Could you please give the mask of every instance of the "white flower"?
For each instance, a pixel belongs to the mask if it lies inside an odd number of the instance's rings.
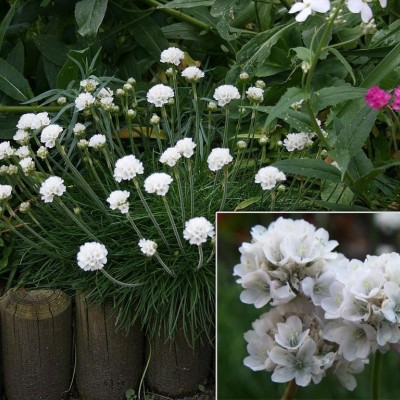
[[[123,157],[116,162],[114,172],[114,177],[117,182],[121,182],[123,180],[129,180],[135,178],[138,174],[143,174],[144,170],[142,162],[133,155],[130,155]]]
[[[384,288],[384,292],[388,298],[382,303],[382,312],[387,320],[393,323],[400,324],[400,288],[398,284],[394,282],[390,281],[385,283]]]
[[[25,145],[20,147],[15,151],[15,155],[19,157],[20,159],[31,156],[30,155],[30,150],[28,146]]]
[[[107,200],[107,202],[109,202],[111,210],[117,210],[121,211],[122,214],[125,214],[129,212],[129,204],[128,199],[130,195],[130,193],[129,192],[125,190],[121,191],[122,190],[118,190],[111,192]]]
[[[0,201],[2,201],[6,200],[10,198],[12,193],[12,186],[8,185],[1,185],[0,183]]]
[[[387,6],[387,0],[379,0],[381,7],[384,8]]]
[[[183,138],[185,139],[178,140],[178,141],[175,146],[177,150],[182,156],[186,158],[190,158],[194,153],[194,148],[195,150],[196,145],[192,139],[190,138]]]
[[[158,84],[154,86],[147,92],[147,101],[152,104],[153,104],[157,107],[161,107],[168,103],[169,100],[174,97],[174,92],[172,88],[168,86],[162,84]]]
[[[24,158],[19,161],[19,164],[21,168],[25,174],[28,174],[34,171],[35,171],[35,164],[32,158],[33,157],[28,157]]]
[[[87,149],[89,146],[89,141],[85,139],[80,139],[77,144],[78,149],[83,150]]]
[[[44,128],[41,134],[40,141],[48,148],[52,148],[55,146],[55,142],[59,135],[63,130],[63,128],[55,123]]]
[[[144,187],[147,193],[156,193],[157,195],[164,196],[166,195],[169,189],[169,185],[171,184],[173,180],[171,176],[165,173],[154,173],[145,179],[144,183]]]
[[[310,135],[307,133],[302,132],[300,133],[291,133],[287,134],[286,138],[284,139],[283,144],[288,151],[291,152],[297,150],[302,150],[309,145],[310,139]]]
[[[84,135],[86,131],[86,128],[84,124],[80,123],[76,123],[73,128],[73,133],[74,131],[75,136],[80,137]]]
[[[143,254],[149,257],[153,256],[157,251],[157,247],[158,247],[156,242],[149,240],[143,238],[143,239],[140,240],[138,244]]]
[[[23,130],[33,130],[40,129],[50,124],[50,120],[47,112],[41,112],[43,113],[35,114],[31,113],[23,114],[20,118],[17,124],[17,128]]]
[[[270,190],[274,188],[278,182],[287,180],[285,174],[275,167],[271,166],[267,166],[260,169],[255,176],[255,183],[260,183],[263,190]]]
[[[214,93],[213,98],[217,101],[219,106],[224,106],[228,104],[233,100],[238,99],[240,99],[240,94],[238,90],[235,86],[231,85],[222,85],[218,87],[217,87]]]
[[[80,111],[82,111],[89,108],[94,104],[95,100],[95,98],[89,93],[85,92],[80,94],[79,94],[77,98],[75,100],[75,104],[76,108]]]
[[[31,206],[29,202],[22,202],[19,206],[19,211],[22,213],[26,213],[30,210]]]
[[[215,233],[213,225],[204,217],[195,217],[185,222],[185,228],[183,232],[184,238],[189,241],[190,244],[198,245],[199,246],[207,241],[207,237],[214,237]]]
[[[269,276],[264,270],[259,270],[246,274],[241,281],[242,286],[245,290],[240,293],[240,299],[243,303],[248,304],[253,304],[256,308],[260,308],[264,306],[270,302],[271,298],[270,288],[271,280]]]
[[[184,69],[181,74],[186,80],[193,83],[198,81],[205,76],[204,72],[202,71],[198,68],[194,66],[191,66]]]
[[[250,101],[257,102],[257,103],[262,102],[264,98],[263,96],[264,90],[260,88],[256,87],[249,87],[246,92],[247,97]]]
[[[273,373],[271,378],[273,382],[281,383],[290,381],[294,379],[298,386],[307,386],[310,382],[314,374],[318,374],[320,371],[320,364],[314,356],[316,349],[316,343],[311,339],[309,338],[304,341],[297,353],[293,353],[285,349],[279,347],[275,347],[269,352],[269,356],[272,361],[279,366]]]
[[[394,212],[381,212],[377,213],[374,213],[373,217],[375,225],[381,229],[384,233],[389,234],[390,234],[395,231],[400,229],[400,213]]]
[[[181,61],[184,57],[184,52],[178,48],[175,47],[171,47],[161,52],[160,61],[160,62],[165,63],[173,64],[177,66],[179,65]]]
[[[66,190],[63,179],[59,177],[55,176],[51,176],[43,182],[40,188],[39,192],[43,201],[49,203],[53,201],[55,196],[62,196]]]
[[[40,112],[42,113],[38,113],[32,123],[31,128],[32,130],[39,129],[40,129],[46,126],[50,125],[50,120],[47,112]]]
[[[104,98],[108,98],[113,97],[113,91],[109,88],[103,88],[99,90],[96,97],[100,99]]]
[[[214,148],[209,155],[207,159],[208,166],[211,171],[218,171],[233,160],[233,157],[231,156],[228,148]]]
[[[5,141],[0,143],[0,160],[4,159],[6,160],[13,155],[14,155],[15,151],[15,150],[11,145],[9,141]]]
[[[96,81],[92,79],[85,79],[81,81],[80,82],[80,87],[82,87],[85,91],[90,92],[94,91],[98,85],[99,83]]]
[[[98,134],[94,135],[90,138],[88,146],[95,149],[95,150],[99,150],[104,147],[104,146],[106,142],[106,136],[101,134]]]
[[[161,163],[166,164],[171,167],[175,166],[177,162],[181,157],[181,155],[176,148],[177,147],[171,147],[167,149],[161,154],[160,159],[159,159]]]
[[[297,350],[303,343],[308,336],[309,329],[303,331],[302,322],[298,316],[291,316],[287,318],[286,323],[277,323],[277,329],[278,333],[275,335],[275,339],[276,343],[288,350]]]
[[[101,108],[105,110],[106,111],[111,111],[115,108],[115,104],[113,102],[113,97],[102,97],[100,100],[100,104]]]
[[[302,2],[298,2],[293,4],[293,5],[289,11],[289,13],[295,13],[299,12],[295,19],[299,22],[303,22],[311,15],[313,11],[321,13],[327,12],[330,8],[330,0],[303,0]]]
[[[26,130],[20,129],[19,128],[13,137],[13,141],[14,140],[21,145],[27,145],[29,142],[30,137],[28,132]]]
[[[151,118],[150,119],[150,124],[154,125],[158,125],[160,122],[160,118],[157,114],[153,113]]]
[[[48,149],[44,146],[40,146],[36,153],[38,157],[44,160],[45,159],[46,159],[49,153]]]
[[[79,267],[86,271],[90,271],[101,270],[107,262],[107,258],[108,252],[106,248],[103,244],[96,242],[88,242],[81,246],[77,256],[77,262]]]
[[[364,23],[367,23],[372,19],[373,15],[372,10],[368,3],[372,2],[372,0],[347,0],[347,7],[351,13],[359,13],[361,14],[361,18]]]

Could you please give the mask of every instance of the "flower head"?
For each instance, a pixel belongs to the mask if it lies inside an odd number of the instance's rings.
[[[160,159],[159,159],[161,163],[166,164],[171,167],[175,166],[177,162],[181,157],[181,156],[180,152],[175,148],[177,147],[171,147],[167,149],[161,154]]]
[[[11,145],[9,141],[5,141],[0,143],[0,160],[4,159],[6,160],[13,155],[14,155],[15,151],[15,150]]]
[[[389,102],[391,98],[391,94],[390,93],[383,90],[377,86],[372,86],[368,91],[365,97],[365,101],[371,108],[379,110],[380,109],[386,106]]]
[[[274,188],[278,182],[286,180],[286,177],[284,173],[275,167],[271,166],[267,166],[260,169],[255,176],[255,183],[260,183],[263,190],[270,190]]]
[[[30,137],[28,132],[26,130],[18,129],[14,136],[13,135],[13,140],[14,140],[21,145],[27,145],[29,142]]]
[[[40,129],[50,124],[50,120],[47,112],[43,112],[41,113],[35,114],[31,113],[23,114],[20,118],[17,124],[17,128],[23,130],[33,130]]]
[[[84,136],[85,132],[86,132],[86,128],[84,124],[80,123],[76,123],[73,128],[73,133],[74,131],[75,136],[80,137]]]
[[[198,68],[194,66],[191,66],[184,69],[181,74],[186,80],[193,83],[197,82],[202,78],[205,76],[204,72]]]
[[[140,240],[138,244],[142,253],[147,256],[150,257],[152,257],[157,251],[157,247],[158,247],[156,242],[149,240],[143,238],[143,239]]]
[[[246,92],[247,98],[251,101],[257,103],[262,102],[264,98],[263,96],[264,92],[264,90],[260,88],[256,87],[249,87]]]
[[[300,13],[295,17],[296,21],[300,22],[304,22],[314,11],[316,12],[323,13],[327,12],[330,8],[330,0],[301,0],[303,1],[294,3],[288,13]]]
[[[142,162],[133,155],[130,155],[123,157],[116,162],[114,172],[114,178],[117,182],[121,182],[123,180],[129,180],[135,178],[138,174],[143,174],[144,170]]]
[[[86,271],[92,271],[99,270],[103,268],[107,262],[107,258],[108,252],[106,248],[103,244],[96,242],[88,242],[81,246],[77,256],[77,262],[79,267]]]
[[[196,145],[192,139],[190,138],[183,138],[185,139],[178,140],[178,141],[175,146],[176,150],[184,157],[186,158],[190,158],[194,153],[194,148],[195,150]]]
[[[144,183],[144,187],[147,193],[154,193],[161,196],[165,196],[169,190],[169,186],[173,180],[171,176],[165,173],[154,173],[145,179]]]
[[[233,160],[233,157],[231,156],[228,148],[214,148],[211,152],[207,159],[208,166],[211,171],[218,171]]]
[[[44,146],[40,146],[36,153],[38,157],[44,160],[45,159],[46,159],[49,153],[48,149]]]
[[[398,111],[400,111],[400,86],[394,89],[394,97],[393,102],[391,106],[393,110]]]
[[[99,83],[93,79],[85,79],[81,81],[80,82],[80,87],[84,89],[85,91],[90,92],[94,91],[98,85]]]
[[[291,133],[287,134],[287,135],[283,142],[284,147],[290,152],[297,150],[302,150],[310,144],[310,140],[312,144],[311,138],[309,133],[301,132],[299,133]]]
[[[90,138],[88,146],[95,149],[95,150],[99,150],[103,148],[105,146],[106,140],[106,136],[101,134],[98,134],[94,135]]]
[[[111,192],[109,197],[107,198],[107,202],[109,202],[111,210],[117,210],[121,211],[122,214],[125,214],[129,212],[129,204],[128,199],[130,195],[129,191],[123,190],[118,190]]]
[[[95,101],[95,97],[94,97],[89,93],[86,92],[79,94],[77,98],[75,100],[75,104],[76,108],[80,111],[82,111],[89,108],[93,105]]]
[[[240,94],[238,90],[235,86],[231,85],[222,85],[218,87],[215,90],[213,97],[217,101],[219,106],[224,106],[228,104],[233,100],[238,99],[240,99]]]
[[[162,84],[158,84],[154,86],[147,92],[147,101],[152,104],[153,104],[157,107],[161,107],[168,103],[170,99],[174,97],[174,92],[172,88],[168,86]]]
[[[361,14],[361,18],[364,23],[367,23],[372,19],[373,15],[372,10],[368,3],[372,2],[372,0],[347,0],[347,7],[351,13],[359,13]]]
[[[55,146],[55,142],[59,135],[63,130],[63,128],[55,123],[44,128],[41,134],[40,141],[48,148],[52,148]]]
[[[53,202],[55,196],[62,196],[66,190],[63,179],[59,177],[55,176],[51,176],[43,182],[40,188],[39,192],[43,201],[47,203]]]
[[[188,243],[199,246],[207,241],[207,237],[214,237],[215,233],[213,225],[204,217],[196,217],[186,221],[185,226],[183,233],[184,238],[190,242]]]
[[[9,199],[11,197],[12,191],[12,186],[8,185],[0,185],[0,201],[4,201]]]
[[[160,62],[165,63],[173,64],[177,66],[179,65],[181,61],[184,57],[184,52],[178,48],[175,47],[171,47],[161,52],[160,61]]]
[[[35,164],[32,158],[33,157],[25,157],[19,161],[19,164],[24,174],[28,174],[34,171],[35,171]]]
[[[21,159],[25,158],[30,156],[30,150],[28,146],[24,145],[15,150],[15,155]]]

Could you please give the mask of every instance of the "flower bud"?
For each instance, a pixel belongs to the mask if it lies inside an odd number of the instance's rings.
[[[59,105],[63,105],[66,104],[67,100],[66,98],[62,96],[63,97],[59,97],[57,100],[57,104]]]
[[[133,87],[130,83],[125,83],[123,86],[123,90],[127,92],[132,91]]]
[[[241,150],[244,149],[248,148],[247,147],[247,143],[243,140],[239,140],[236,145],[237,145],[237,148]]]
[[[131,78],[128,78],[127,83],[132,84],[130,85],[134,85],[136,82],[136,81],[133,77],[129,77]]]
[[[255,83],[255,87],[263,89],[265,89],[266,85],[264,81],[260,80],[257,80]]]
[[[157,114],[153,114],[150,120],[150,124],[154,125],[158,125],[160,122],[160,118]]]
[[[242,72],[241,74],[240,72],[239,78],[241,81],[245,81],[249,79],[249,74],[246,72]]]
[[[132,109],[128,109],[127,114],[128,118],[131,118],[132,119],[136,117],[137,113],[136,111]]]
[[[212,112],[216,111],[218,108],[217,104],[214,102],[209,102],[207,106],[207,109]]]

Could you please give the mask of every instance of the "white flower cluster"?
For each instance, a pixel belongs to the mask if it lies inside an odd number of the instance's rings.
[[[138,244],[142,253],[147,256],[150,257],[152,257],[157,251],[157,247],[158,247],[156,242],[146,239],[143,238],[142,240],[141,238]]]
[[[166,85],[160,84],[158,84],[154,86],[147,92],[147,101],[157,107],[162,107],[166,104],[168,104],[169,100],[173,98],[174,96],[174,92],[172,88]]]
[[[330,10],[331,6],[330,0],[301,0],[301,1],[294,3],[288,13],[298,13],[296,17],[296,21],[301,22],[305,21],[313,12],[324,13]],[[374,0],[346,0],[346,5],[349,11],[353,13],[360,14],[361,18],[364,23],[368,23],[373,17],[373,13],[369,4]],[[387,0],[379,0],[381,7],[385,8],[387,5]]]
[[[213,97],[218,103],[219,106],[224,106],[228,104],[233,100],[240,99],[240,95],[239,91],[235,86],[231,85],[222,85],[218,87],[215,90]]]
[[[400,229],[400,213],[392,212],[381,212],[374,214],[374,219],[375,225],[381,229],[384,233],[389,234]]]
[[[113,91],[111,89],[107,88],[101,88],[98,92],[96,96],[97,99],[99,103],[99,106],[106,111],[111,111],[109,112],[115,111],[118,109],[116,105],[114,103]]]
[[[10,158],[11,156],[15,154],[15,148],[12,147],[9,141],[5,141],[0,143],[0,160],[6,160]]]
[[[105,146],[106,142],[106,136],[102,134],[94,134],[90,139],[88,145],[88,147],[90,147],[97,151],[101,150]]]
[[[160,196],[165,196],[169,189],[169,187],[173,180],[171,176],[165,173],[154,173],[145,179],[144,183],[144,187],[147,193],[154,193]]]
[[[249,355],[243,363],[254,371],[266,370],[272,372],[271,379],[275,382],[288,382],[294,379],[297,385],[306,386],[312,382],[319,383],[328,373],[333,373],[347,389],[354,390],[357,384],[353,375],[362,372],[370,354],[376,351],[385,352],[391,345],[400,341],[400,254],[392,253],[376,256],[368,256],[364,262],[357,260],[348,260],[341,254],[332,251],[339,243],[329,239],[328,231],[317,228],[305,221],[280,218],[267,227],[255,226],[251,231],[252,243],[243,243],[240,249],[242,262],[234,267],[234,272],[243,288],[240,298],[242,302],[260,308],[270,303],[272,308],[253,323],[253,330],[245,333]]]
[[[202,78],[205,76],[204,72],[199,69],[200,68],[193,66],[191,66],[184,69],[181,74],[187,81],[193,83],[197,82]]]
[[[255,176],[255,183],[260,183],[263,190],[270,190],[274,188],[278,183],[286,180],[285,174],[277,168],[272,166],[268,166],[260,169]]]
[[[8,185],[1,185],[0,183],[0,201],[4,201],[7,200],[11,197],[12,191],[12,186]]]
[[[184,52],[178,48],[174,47],[171,47],[161,52],[160,61],[160,62],[165,63],[172,64],[176,66],[179,66],[180,62],[184,59]]]
[[[55,142],[63,130],[63,128],[55,123],[44,128],[41,134],[40,140],[47,148],[51,148],[55,147]]]
[[[81,246],[77,256],[77,262],[79,267],[86,271],[92,271],[99,270],[103,268],[107,262],[107,258],[108,252],[106,248],[103,244],[96,242],[88,242]]]
[[[109,198],[108,196],[107,201],[110,205],[111,210],[118,210],[123,214],[125,214],[129,212],[129,204],[128,199],[130,195],[129,191],[123,190],[118,190],[111,192]]]
[[[66,190],[63,179],[59,177],[55,176],[51,176],[44,181],[41,186],[39,192],[43,201],[46,203],[50,203],[54,201],[54,196],[62,196]]]
[[[143,163],[139,160],[133,155],[128,155],[117,160],[114,170],[114,178],[117,182],[121,182],[123,180],[130,180],[134,178],[138,175],[143,174],[144,170]]]
[[[183,233],[184,238],[189,241],[190,244],[200,246],[207,241],[207,237],[214,237],[215,233],[213,225],[204,217],[196,217],[186,221],[185,226]]]
[[[229,164],[233,159],[228,148],[214,148],[210,153],[207,159],[208,166],[210,170],[214,172],[219,170],[223,168],[224,166]]]
[[[195,142],[190,138],[185,138],[178,141],[174,147],[167,148],[162,154],[159,159],[161,163],[166,164],[171,167],[175,166],[178,161],[182,156],[186,158],[190,158],[194,154],[194,150],[196,146]]]
[[[88,109],[95,104],[95,97],[91,94],[87,92],[84,92],[79,94],[75,100],[75,105],[78,110],[81,111]]]
[[[246,92],[247,98],[252,102],[259,103],[263,101],[264,97],[263,98],[264,91],[262,88],[256,87],[249,87]]]
[[[313,143],[312,138],[316,135],[312,133],[301,132],[299,133],[291,133],[287,134],[287,135],[283,142],[284,147],[290,152],[298,150],[302,150]]]
[[[31,113],[23,114],[20,118],[17,124],[18,129],[23,131],[28,132],[36,130],[41,129],[50,124],[50,120],[47,112],[43,112],[37,114]],[[20,131],[19,135],[23,134]]]

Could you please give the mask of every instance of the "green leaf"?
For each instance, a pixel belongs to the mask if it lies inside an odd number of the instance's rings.
[[[66,45],[53,36],[43,35],[39,35],[34,38],[34,42],[38,49],[40,51],[44,58],[56,65],[61,67],[64,63],[66,58],[67,50]]]
[[[202,6],[211,6],[213,5],[215,0],[173,0],[167,3],[168,4],[158,6],[157,8],[163,8],[182,9],[195,7]]]
[[[72,81],[77,81],[81,78],[79,69],[76,63],[83,64],[88,54],[88,48],[82,50],[70,50],[67,56],[68,58],[63,66],[60,71],[57,78],[57,87],[63,89],[67,88],[68,84]],[[76,62],[72,61],[75,60]]]
[[[3,19],[0,26],[0,50],[3,43],[4,37],[14,15],[18,2],[14,1],[6,15]]]
[[[272,48],[283,34],[291,29],[297,25],[297,21],[287,25],[282,26],[278,26],[267,31],[258,34],[244,45],[237,54],[236,57],[237,63],[242,64],[243,70],[248,66],[259,62],[263,62],[270,54]]]
[[[261,200],[261,196],[256,196],[258,197],[253,197],[245,200],[238,204],[235,209],[234,211],[237,211],[245,209]]]
[[[0,90],[10,97],[18,101],[25,101],[29,98],[34,96],[28,82],[20,72],[13,66],[6,61],[0,58]]]
[[[24,70],[25,56],[24,46],[21,40],[19,40],[7,56],[6,61],[13,66],[20,72],[23,74]]]
[[[199,29],[190,24],[183,22],[172,24],[162,27],[161,29],[164,35],[168,39],[173,39],[188,40],[197,41],[199,38]]]
[[[302,89],[295,87],[288,89],[278,102],[272,109],[268,116],[264,125],[264,129],[270,126],[271,123],[277,118],[282,117],[282,115],[290,110],[290,106],[294,103],[303,100],[307,100],[309,97],[309,95],[305,93]]]
[[[355,195],[350,189],[350,188],[341,183],[337,184],[330,182],[325,182],[322,188],[321,195],[321,199],[326,202],[345,205],[351,205],[354,200]]]
[[[346,69],[350,75],[353,81],[354,86],[356,83],[356,79],[353,70],[351,66],[348,62],[342,55],[339,51],[332,47],[327,49],[329,50],[328,51],[332,53],[343,65]]]
[[[311,50],[307,48],[303,47],[298,47],[291,49],[294,50],[296,53],[296,55],[300,60],[305,61],[311,63],[312,58],[313,60],[313,56],[314,52]]]
[[[92,38],[95,37],[102,22],[104,18],[107,8],[108,0],[82,0],[76,4],[75,11],[75,17],[78,27],[78,32],[81,36],[85,37],[87,36]]]
[[[344,101],[365,97],[364,96],[367,91],[363,88],[357,88],[349,85],[341,86],[325,87],[315,92],[312,98],[313,108],[314,110],[319,111],[329,106],[334,106]]]
[[[304,176],[310,178],[315,178],[323,180],[328,180],[335,183],[339,183],[341,179],[340,178],[340,171],[335,167],[321,160],[317,159],[290,159],[286,160],[280,160],[271,165],[288,174]]]

